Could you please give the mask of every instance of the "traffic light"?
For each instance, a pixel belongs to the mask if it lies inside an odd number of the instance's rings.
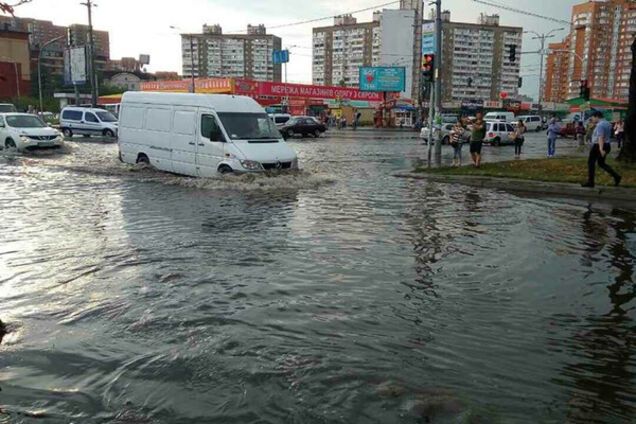
[[[509,59],[511,63],[514,63],[516,61],[516,57],[517,51],[516,53],[517,46],[513,44],[508,47],[510,48],[509,55]]]
[[[519,77],[518,82],[518,86],[520,89],[523,85],[523,78],[521,77]]]
[[[589,101],[590,97],[590,90],[588,82],[588,80],[581,80],[580,83],[580,97],[584,99],[585,101]]]
[[[422,61],[422,74],[423,78],[432,81],[434,80],[435,60],[435,55],[431,54],[424,54]]]

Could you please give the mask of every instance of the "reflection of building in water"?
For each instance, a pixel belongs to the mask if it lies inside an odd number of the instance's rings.
[[[583,266],[590,267],[609,258],[608,268],[614,276],[612,282],[607,286],[611,310],[603,315],[591,315],[584,320],[580,329],[568,340],[566,348],[572,359],[571,363],[565,367],[556,382],[571,389],[567,406],[568,423],[611,422],[636,422],[636,388],[634,384],[636,376],[636,361],[634,357],[636,346],[636,328],[632,302],[636,296],[636,289],[634,277],[636,252],[630,251],[629,238],[636,234],[636,218],[633,214],[614,211],[610,217],[595,214],[589,211],[584,214],[582,226],[586,249],[583,255]]]

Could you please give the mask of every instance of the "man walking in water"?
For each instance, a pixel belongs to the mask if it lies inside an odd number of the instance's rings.
[[[604,170],[612,176],[616,187],[620,184],[622,177],[606,164],[606,159],[611,151],[611,143],[612,127],[610,123],[604,119],[602,112],[596,110],[590,118],[595,125],[595,129],[592,138],[592,142],[591,149],[588,161],[588,181],[581,186],[592,188],[595,186],[595,178],[596,164],[598,163],[599,167]]]
[[[473,125],[470,144],[470,151],[474,166],[479,168],[481,164],[481,155],[483,143],[486,133],[486,124],[483,120],[483,113],[479,112],[476,115],[476,119]]]

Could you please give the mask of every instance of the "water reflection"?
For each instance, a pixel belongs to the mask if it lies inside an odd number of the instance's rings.
[[[576,327],[576,331],[566,343],[566,350],[574,361],[565,366],[555,382],[568,387],[567,417],[569,423],[604,423],[611,418],[632,423],[636,418],[636,388],[634,384],[635,372],[636,337],[632,302],[636,296],[636,288],[634,284],[634,254],[630,251],[629,240],[635,233],[635,214],[613,209],[609,216],[589,210],[583,214],[582,227],[586,248],[582,256],[582,265],[587,268],[600,261],[607,261],[608,275],[613,275],[612,281],[606,286],[610,310],[601,314],[591,313]]]

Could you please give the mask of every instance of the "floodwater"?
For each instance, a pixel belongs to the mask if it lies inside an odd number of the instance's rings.
[[[498,191],[394,178],[391,173],[409,168],[427,149],[412,138],[361,134],[293,142],[305,171],[295,175],[201,181],[122,165],[116,160],[116,144],[72,142],[61,152],[0,156],[0,317],[9,329],[0,346],[0,423],[620,423],[636,421],[636,364],[635,299],[636,212],[608,205],[524,197]],[[545,142],[537,135],[526,144],[530,155],[543,155]],[[490,159],[512,157],[512,148],[487,148]]]

